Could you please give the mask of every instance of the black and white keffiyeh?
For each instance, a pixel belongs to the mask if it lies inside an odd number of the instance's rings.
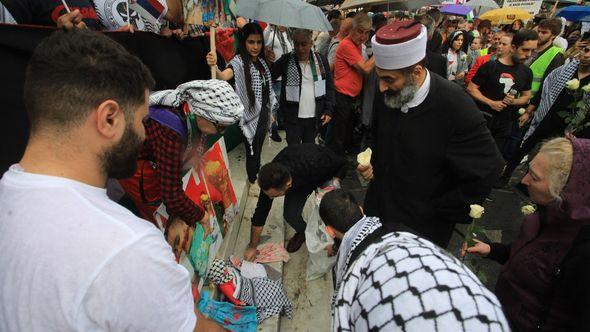
[[[523,138],[523,142],[530,137],[545,117],[565,87],[568,80],[571,80],[577,71],[579,66],[579,60],[575,59],[570,62],[559,67],[552,71],[546,78],[542,87],[542,92],[536,92],[541,94],[541,100],[539,106],[535,112],[529,128]]]
[[[379,242],[369,245],[352,264],[344,276],[341,286],[336,295],[336,302],[333,312],[332,331],[510,331],[509,325],[502,311],[501,305],[494,294],[484,287],[474,274],[457,259],[442,249],[426,240],[406,232],[394,232],[383,236]]]
[[[240,126],[244,135],[251,145],[255,135],[262,106],[263,96],[262,98],[263,83],[270,85],[272,81],[269,68],[263,59],[258,59],[264,69],[264,77],[261,76],[260,72],[256,69],[255,65],[251,63],[249,67],[252,87],[255,97],[255,105],[251,105],[248,96],[248,92],[244,72],[244,63],[239,54],[232,59],[228,65],[233,68],[235,84],[235,90],[245,108],[242,118],[240,120]],[[265,125],[270,129],[270,112],[274,111],[278,106],[273,88],[269,88],[270,97],[268,110],[269,114],[269,123]]]
[[[195,80],[179,85],[175,90],[164,90],[151,93],[149,100],[151,106],[158,105],[162,106],[179,107],[183,102],[187,102],[191,113],[195,114],[213,123],[225,126],[231,125],[241,119],[244,109],[242,102],[229,83],[221,80]]]
[[[353,253],[357,246],[369,235],[382,226],[379,218],[373,217],[367,217],[365,216],[360,220],[350,229],[345,233],[338,251],[336,270],[336,290],[338,290],[343,278],[351,263],[350,260]]]
[[[240,293],[238,299],[248,304],[256,307],[257,319],[259,324],[267,318],[284,313],[288,318],[292,318],[293,312],[293,306],[285,294],[280,280],[273,280],[266,278],[250,278],[241,277]]]
[[[295,52],[294,51],[289,54],[289,60],[287,70],[285,89],[285,97],[287,101],[294,102],[300,102],[300,94],[302,82],[302,78],[297,65],[298,60]],[[318,53],[314,52],[310,52],[310,65],[312,69],[314,82],[314,95],[316,98],[325,95],[326,91],[325,84],[325,79],[326,75],[324,69],[325,68]]]

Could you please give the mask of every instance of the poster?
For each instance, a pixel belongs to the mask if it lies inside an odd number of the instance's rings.
[[[503,6],[501,7],[506,8],[510,7],[513,8],[517,8],[522,9],[528,11],[531,15],[535,15],[540,11],[542,3],[542,0],[504,0]]]
[[[234,188],[231,179],[231,174],[228,167],[229,163],[223,138],[220,138],[203,156],[202,161],[188,171],[183,178],[183,185],[186,195],[194,202],[208,211],[210,218],[211,233],[201,241],[193,244],[195,250],[191,252],[192,263],[185,252],[180,259],[180,263],[186,267],[191,273],[196,270],[195,278],[199,291],[201,290],[206,272],[216,255],[231,224],[234,220],[239,210]],[[164,230],[168,222],[169,216],[163,203],[154,214],[155,219],[160,229]],[[195,228],[195,233],[203,234],[202,226],[198,223]]]

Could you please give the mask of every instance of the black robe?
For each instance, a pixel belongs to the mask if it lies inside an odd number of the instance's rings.
[[[394,230],[408,230],[427,238],[443,247],[447,246],[456,223],[470,223],[469,204],[482,204],[501,173],[504,163],[480,111],[470,97],[458,86],[437,75],[431,74],[431,85],[427,97],[422,103],[405,114],[398,110],[385,107],[383,93],[377,93],[375,98],[373,127],[369,143],[373,150],[372,163],[375,175],[366,194],[365,209],[367,215],[380,217],[385,227]]]

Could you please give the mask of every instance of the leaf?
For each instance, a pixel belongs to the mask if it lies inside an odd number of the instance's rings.
[[[566,111],[560,111],[557,113],[560,117],[565,118],[570,116],[570,112]]]
[[[483,283],[486,284],[488,279],[487,276],[484,272],[480,270],[481,271],[478,271],[476,275],[477,275],[478,279]]]

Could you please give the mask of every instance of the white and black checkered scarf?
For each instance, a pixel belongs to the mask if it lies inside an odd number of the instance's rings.
[[[289,54],[289,60],[287,70],[285,89],[285,97],[288,102],[299,102],[302,82],[302,76],[297,64],[298,60],[295,51],[294,51]],[[317,52],[310,52],[310,66],[315,66],[317,75],[314,79],[314,94],[316,98],[325,95],[325,80],[326,74],[324,69],[326,65],[322,62],[321,58]],[[319,90],[316,89],[316,82],[320,82],[324,85],[323,89]]]
[[[559,67],[552,71],[546,78],[543,84],[540,104],[535,112],[529,128],[523,137],[523,141],[529,138],[545,117],[565,87],[567,81],[571,80],[577,71],[579,66],[579,60],[575,59],[570,62]]]
[[[350,266],[336,295],[336,303],[333,309],[332,331],[511,331],[503,312],[497,297],[485,287],[472,272],[457,259],[431,242],[409,233],[401,232],[394,232],[383,236],[380,241],[369,245]]]
[[[255,135],[259,120],[260,113],[263,107],[262,103],[263,99],[262,92],[264,83],[269,85],[269,91],[270,95],[268,108],[269,116],[268,115],[269,123],[265,125],[270,129],[271,112],[278,107],[274,91],[270,86],[271,82],[271,76],[270,71],[265,61],[261,58],[257,59],[264,68],[264,76],[263,78],[252,62],[250,68],[251,83],[255,98],[255,104],[251,106],[248,94],[248,89],[244,73],[244,63],[240,55],[236,55],[229,63],[233,68],[235,84],[235,90],[243,104],[245,108],[243,115],[240,121],[240,126],[244,135],[249,143],[252,144]]]

